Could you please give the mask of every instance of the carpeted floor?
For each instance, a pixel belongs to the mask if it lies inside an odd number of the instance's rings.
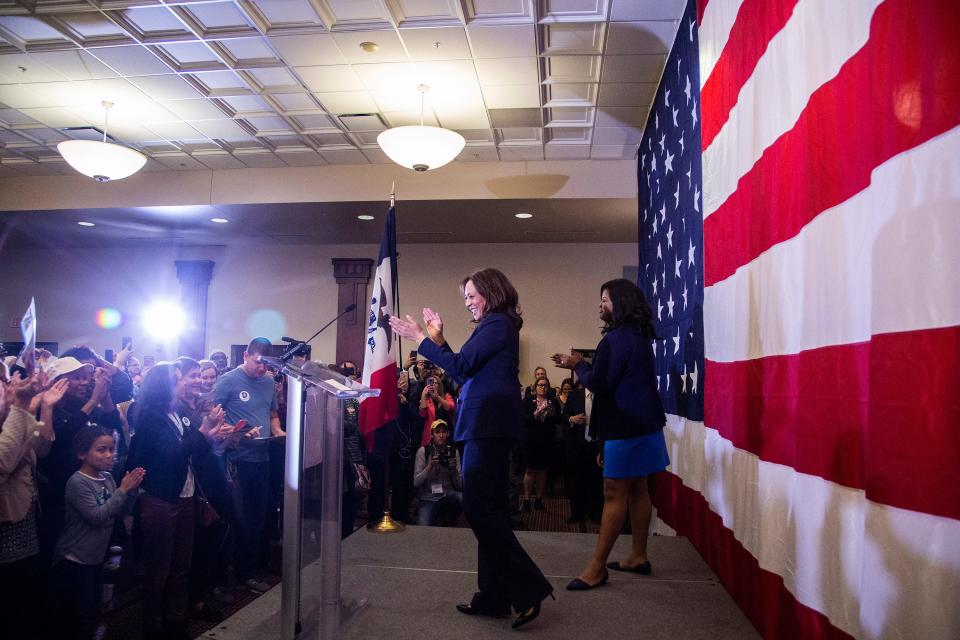
[[[566,521],[569,516],[569,504],[567,499],[562,497],[545,497],[544,502],[545,510],[534,509],[530,513],[514,515],[515,529],[525,531],[581,533],[597,533],[598,524],[589,520],[583,523],[570,523]],[[104,632],[103,640],[139,640],[142,636],[140,596],[139,587],[133,586],[117,592],[112,603],[112,608],[103,615]],[[234,601],[230,604],[215,603],[215,608],[227,618],[257,599],[261,594],[239,586],[231,591]],[[215,621],[190,619],[187,630],[191,637],[197,637],[217,625]],[[267,575],[260,578],[272,586],[280,582],[280,577],[275,575]],[[457,523],[457,527],[468,527],[462,515]],[[358,519],[357,528],[361,527],[364,523]]]

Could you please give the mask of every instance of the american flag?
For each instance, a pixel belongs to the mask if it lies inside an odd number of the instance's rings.
[[[704,0],[689,0],[661,81],[639,151],[640,280],[658,317],[657,376],[668,413],[667,438],[673,464],[657,483],[655,499],[661,519],[691,540],[765,638],[960,638],[960,501],[960,285],[960,46],[960,4],[954,0]]]

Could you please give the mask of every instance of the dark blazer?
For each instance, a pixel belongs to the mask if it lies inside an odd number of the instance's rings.
[[[127,470],[142,466],[146,472],[141,487],[152,496],[174,501],[180,494],[186,479],[188,466],[192,456],[199,460],[208,454],[211,445],[198,430],[199,424],[184,425],[184,432],[182,438],[170,418],[163,412],[153,409],[147,409],[135,414],[134,423],[135,430],[127,461]],[[195,468],[195,480],[199,481],[198,472]]]
[[[455,354],[447,343],[439,347],[426,337],[418,347],[419,353],[442,368],[449,375],[462,384],[457,404],[457,422],[453,438],[458,441],[486,438],[503,438],[518,439],[524,436],[524,417],[519,378],[519,333],[508,316],[501,313],[492,313],[483,317],[459,352]]]
[[[606,334],[598,345],[592,364],[583,361],[574,369],[582,383],[594,393],[590,423],[592,436],[604,441],[631,438],[653,433],[663,428],[665,421],[665,415],[657,388],[651,340],[645,337],[636,329],[629,327],[621,327],[612,330]]]

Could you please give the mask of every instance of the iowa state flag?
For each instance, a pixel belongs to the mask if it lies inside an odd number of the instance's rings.
[[[379,397],[369,397],[362,400],[360,405],[359,424],[360,433],[364,436],[368,450],[372,451],[375,431],[397,417],[399,410],[397,390],[397,371],[394,335],[387,319],[394,314],[397,295],[397,263],[395,209],[391,206],[386,219],[372,292],[368,318],[362,379],[364,385],[382,390]]]

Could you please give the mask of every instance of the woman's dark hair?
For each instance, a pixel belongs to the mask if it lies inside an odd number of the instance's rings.
[[[560,384],[560,388],[562,391],[562,389],[565,384],[569,384],[571,388],[571,389],[575,389],[576,385],[572,377],[568,377],[563,379]]]
[[[200,363],[192,358],[184,356],[180,356],[171,365],[178,370],[182,375],[186,375],[190,371],[195,368],[200,369]]]
[[[144,412],[153,409],[165,414],[169,411],[175,396],[176,373],[175,375],[176,364],[168,362],[160,362],[150,369],[145,376],[142,382],[133,407],[133,423],[136,423]]]
[[[97,439],[104,436],[113,438],[113,433],[105,428],[98,426],[92,426],[88,425],[80,429],[75,436],[73,442],[73,448],[74,452],[77,457],[87,453]]]
[[[486,300],[483,315],[491,313],[504,313],[509,317],[518,331],[522,328],[523,322],[519,308],[518,293],[505,275],[499,270],[492,268],[488,268],[472,273],[462,279],[460,288],[462,294],[467,283],[472,282],[476,290]]]
[[[652,313],[641,290],[630,280],[621,278],[605,282],[601,287],[601,295],[606,291],[612,304],[612,317],[602,329],[603,334],[620,327],[632,327],[639,330],[643,336],[653,340],[657,338],[652,321]]]

